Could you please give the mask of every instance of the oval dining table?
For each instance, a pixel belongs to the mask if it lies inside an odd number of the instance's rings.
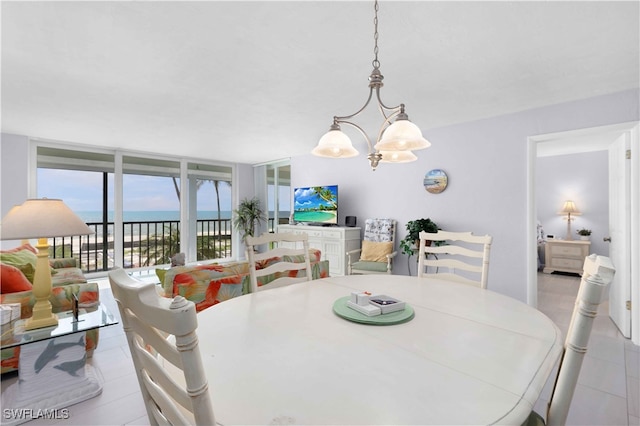
[[[386,275],[354,275],[328,278],[259,292],[222,302],[197,314],[199,344],[216,420],[225,425],[289,424],[312,425],[415,425],[520,424],[527,418],[561,355],[562,335],[557,326],[541,312],[515,299],[492,291],[435,279]],[[386,295],[405,302],[414,312],[408,321],[393,325],[373,325],[352,321],[334,313],[333,307],[337,300],[361,291]]]

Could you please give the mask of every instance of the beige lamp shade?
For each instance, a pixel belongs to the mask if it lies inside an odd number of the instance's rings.
[[[10,240],[88,235],[94,233],[76,214],[59,199],[28,199],[21,205],[13,207],[2,220],[0,231],[0,240]]]
[[[398,119],[385,130],[380,141],[375,146],[376,150],[383,151],[419,150],[430,147],[431,143],[424,138],[419,127],[406,119]]]
[[[581,215],[580,211],[577,208],[575,204],[572,200],[566,200],[564,204],[562,209],[559,213],[559,214],[572,215]]]

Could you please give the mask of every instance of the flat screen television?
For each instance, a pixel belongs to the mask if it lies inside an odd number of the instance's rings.
[[[294,216],[293,218],[295,222],[327,224],[338,224],[338,185],[330,185],[328,186],[305,187],[295,188],[294,193]]]

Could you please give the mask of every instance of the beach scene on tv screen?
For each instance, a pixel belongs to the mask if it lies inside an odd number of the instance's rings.
[[[337,210],[338,206],[337,193],[337,186],[332,186],[312,187],[296,188],[294,194],[294,221],[299,222],[337,223]]]

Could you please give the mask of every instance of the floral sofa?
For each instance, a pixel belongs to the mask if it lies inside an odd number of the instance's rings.
[[[249,293],[250,289],[249,267],[247,262],[234,262],[236,263],[177,266],[167,270],[161,269],[155,270],[161,282],[163,296],[170,297],[180,295],[194,302],[198,312],[223,301]],[[329,276],[329,264],[327,260],[321,261],[321,252],[316,249],[310,249],[311,256],[312,279],[324,278]],[[262,286],[279,277],[281,273],[259,278],[258,286]],[[264,264],[263,268],[282,259],[274,257]],[[294,262],[304,262],[304,256],[296,256],[292,258]],[[306,270],[289,272],[305,274]]]
[[[20,304],[20,319],[32,317],[32,311],[35,301],[31,288],[36,259],[36,250],[27,243],[21,246],[10,250],[0,251],[0,304],[4,305],[16,303]],[[80,308],[89,309],[96,308],[99,303],[99,289],[97,283],[88,283],[82,272],[77,266],[77,259],[70,258],[50,260],[52,276],[52,293],[50,300],[54,313],[72,310],[73,295],[77,295]],[[1,350],[1,358],[0,365],[2,374],[18,369],[20,346]],[[86,332],[86,342],[87,356],[91,356],[98,343],[98,329]],[[8,337],[3,335],[3,340]]]

